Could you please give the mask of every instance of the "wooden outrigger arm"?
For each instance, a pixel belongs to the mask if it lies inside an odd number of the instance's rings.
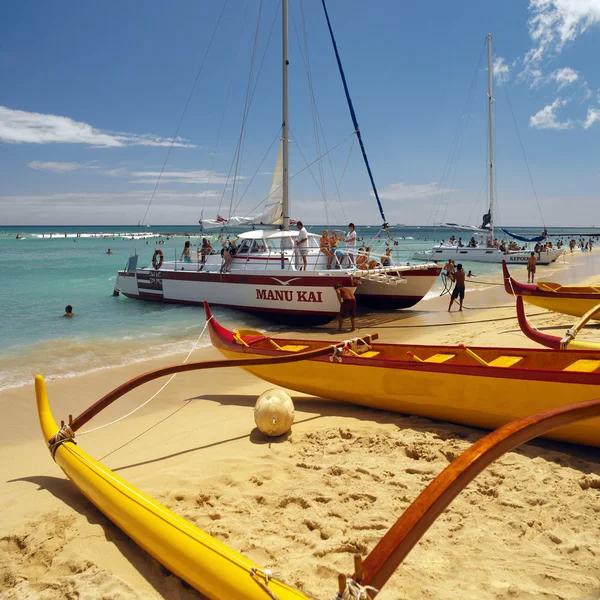
[[[231,359],[183,363],[150,371],[135,377],[108,393],[68,423],[70,430],[69,437],[85,424],[119,398],[136,388],[153,380],[169,375],[184,372],[218,368],[238,367],[243,368],[249,366],[290,363],[304,360],[308,360],[327,355],[335,356],[341,353],[344,344],[331,344],[321,348],[283,356],[242,359]],[[56,435],[47,442],[51,445],[59,440]]]
[[[517,316],[519,325],[523,333],[532,340],[546,347],[557,350],[600,350],[600,343],[596,342],[576,341],[575,339],[580,330],[593,318],[597,318],[596,316],[600,310],[600,304],[596,305],[584,314],[578,322],[570,329],[565,334],[562,338],[544,333],[538,330],[530,324],[526,317],[523,300],[521,296],[517,296],[516,302]]]
[[[380,590],[408,554],[437,518],[460,492],[480,473],[495,460],[516,447],[553,429],[600,415],[600,399],[572,404],[548,410],[512,422],[498,429],[481,439],[446,467],[412,503],[379,542],[363,562],[363,575],[361,584],[372,586]]]

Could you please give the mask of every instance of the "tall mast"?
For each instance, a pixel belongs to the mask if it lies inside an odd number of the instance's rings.
[[[494,237],[494,216],[495,211],[494,204],[494,155],[493,132],[493,106],[492,83],[493,74],[492,69],[492,37],[489,33],[487,37],[488,47],[488,92],[489,114],[489,148],[490,158],[489,163],[490,171],[489,175],[490,199],[490,237],[492,241]]]
[[[283,144],[282,155],[283,164],[282,195],[283,229],[289,231],[289,189],[288,185],[289,173],[289,160],[288,145],[289,135],[288,112],[288,68],[289,64],[288,57],[288,0],[282,0],[282,65],[283,69],[282,76],[282,85],[283,89],[282,97],[283,101],[282,108],[282,140]]]

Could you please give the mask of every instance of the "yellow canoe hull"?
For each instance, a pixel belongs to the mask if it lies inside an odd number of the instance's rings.
[[[545,296],[523,295],[522,297],[525,302],[534,306],[555,312],[574,316],[581,317],[600,303],[600,293],[599,297],[594,299],[575,298],[564,298],[558,297],[554,298]],[[600,321],[600,315],[594,319]]]
[[[104,514],[143,549],[168,569],[207,597],[216,600],[265,600],[268,596],[261,585],[266,585],[263,575],[251,575],[251,569],[259,567],[255,564],[130,485],[123,479],[96,461],[72,442],[68,441],[57,447],[54,457],[56,462],[78,489]],[[51,412],[43,378],[38,375],[35,382],[38,412],[43,435],[46,443],[58,432],[59,428]],[[268,588],[278,599],[297,600],[307,600],[308,596],[276,579],[269,579]]]
[[[376,409],[409,414],[486,429],[495,429],[514,420],[574,401],[584,401],[600,397],[600,388],[596,385],[532,381],[516,379],[479,376],[475,377],[446,373],[442,376],[420,371],[399,371],[385,368],[311,361],[280,366],[261,366],[244,368],[250,373],[275,385],[316,396]],[[600,447],[600,417],[568,426],[549,433],[545,437],[574,443]],[[248,353],[243,354],[220,348],[220,352],[227,358],[248,358],[261,356]]]

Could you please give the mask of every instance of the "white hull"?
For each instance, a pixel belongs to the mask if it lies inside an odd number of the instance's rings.
[[[260,312],[270,319],[310,323],[326,323],[339,314],[339,302],[333,285],[338,284],[355,291],[359,303],[390,308],[405,308],[416,304],[433,286],[441,269],[434,264],[379,267],[368,271],[357,269],[352,265],[337,269],[327,268],[327,257],[317,248],[310,248],[307,258],[307,271],[299,271],[301,260],[293,250],[254,252],[254,246],[248,244],[241,247],[232,262],[230,272],[220,273],[221,256],[210,254],[205,265],[198,262],[167,262],[157,269],[148,267],[119,271],[115,288],[127,297],[159,302],[199,305],[206,301],[211,304],[225,306],[251,312]],[[267,235],[263,240],[263,232],[242,235],[257,240],[256,244],[265,244],[271,237],[284,235],[280,233]],[[286,236],[293,236],[292,232],[285,232]]]
[[[458,263],[462,261],[496,263],[500,264],[504,260],[508,263],[515,263],[526,264],[532,251],[522,251],[504,252],[495,248],[479,247],[475,248],[451,246],[437,246],[430,250],[415,252],[412,259],[421,260],[447,261],[451,259]],[[555,250],[544,251],[536,255],[538,265],[547,265],[555,261],[563,253],[563,249],[553,249]]]

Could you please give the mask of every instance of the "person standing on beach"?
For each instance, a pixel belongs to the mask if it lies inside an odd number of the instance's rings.
[[[465,293],[465,272],[462,267],[462,264],[459,263],[456,267],[455,271],[451,277],[454,280],[455,284],[451,297],[449,305],[448,312],[450,312],[453,302],[459,297],[459,311],[462,311],[462,307]]]
[[[531,252],[528,261],[527,265],[528,279],[528,283],[534,283],[536,268],[537,260],[534,252]]]
[[[339,284],[334,285],[340,304],[339,323],[339,330],[341,331],[344,319],[350,316],[351,324],[351,331],[355,330],[356,299],[353,292]]]

